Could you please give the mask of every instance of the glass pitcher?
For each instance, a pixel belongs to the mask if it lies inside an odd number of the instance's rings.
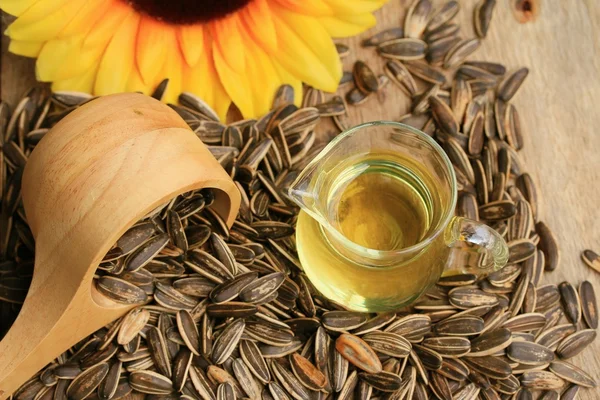
[[[396,122],[372,122],[357,126],[339,135],[303,170],[289,189],[289,195],[302,209],[298,217],[296,232],[296,244],[302,267],[313,284],[323,295],[353,310],[375,312],[395,310],[414,301],[443,275],[464,274],[483,276],[502,268],[508,260],[508,248],[502,237],[491,228],[479,222],[454,216],[457,195],[456,178],[450,161],[439,145],[429,136],[411,127]]]

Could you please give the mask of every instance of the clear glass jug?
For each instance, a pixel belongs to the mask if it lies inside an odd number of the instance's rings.
[[[382,121],[362,124],[339,135],[303,170],[289,189],[289,195],[302,209],[297,220],[296,243],[301,264],[312,283],[325,296],[353,310],[375,312],[394,310],[412,302],[444,275],[466,273],[484,276],[503,267],[508,260],[508,248],[502,237],[495,231],[482,223],[454,216],[457,195],[456,180],[451,162],[438,144],[429,136],[404,124]]]

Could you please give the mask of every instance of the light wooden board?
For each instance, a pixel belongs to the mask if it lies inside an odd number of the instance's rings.
[[[600,33],[600,4],[594,0],[565,1],[559,0],[545,0],[541,5],[539,17],[532,23],[518,24],[509,7],[516,0],[499,0],[488,37],[472,59],[500,61],[510,69],[522,66],[530,67],[529,77],[513,101],[518,108],[526,135],[525,146],[521,154],[538,187],[541,200],[541,217],[554,232],[559,242],[562,255],[561,264],[556,271],[545,275],[546,282],[559,283],[567,279],[576,285],[586,279],[591,281],[600,294],[600,275],[586,267],[579,259],[582,249],[591,248],[600,253],[600,131]],[[358,107],[350,107],[350,116],[352,124],[379,119],[396,120],[408,110],[408,100],[398,88],[389,85],[383,94],[374,96]],[[6,54],[6,38],[2,39],[1,98],[14,104],[33,82],[33,61]],[[378,72],[382,72],[382,62],[372,49],[363,49],[359,45],[361,39],[384,28],[401,25],[408,1],[391,0],[377,15],[378,26],[358,37],[339,41],[351,45],[354,57],[365,60]],[[600,339],[585,352],[571,360],[600,380]],[[472,10],[476,0],[460,1],[462,7],[458,20],[462,23],[464,36],[472,36]],[[600,399],[600,389],[580,390],[579,399],[592,400]],[[351,67],[351,58],[345,61],[346,70]]]

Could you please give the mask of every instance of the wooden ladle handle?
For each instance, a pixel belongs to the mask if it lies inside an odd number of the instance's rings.
[[[138,94],[119,94],[96,99],[74,111],[62,120],[48,133],[31,154],[24,172],[22,193],[26,215],[36,241],[36,257],[33,280],[22,310],[14,324],[0,344],[0,400],[4,399],[41,368],[81,339],[122,315],[130,308],[109,301],[94,290],[92,279],[98,264],[106,252],[127,229],[151,210],[175,196],[190,190],[207,187],[213,188],[215,193],[214,210],[231,225],[239,208],[240,194],[230,177],[187,125],[172,109],[154,99]]]

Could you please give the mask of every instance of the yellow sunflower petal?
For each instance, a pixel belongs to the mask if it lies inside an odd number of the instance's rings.
[[[239,16],[236,13],[211,23],[211,32],[213,40],[213,49],[217,47],[220,55],[232,71],[243,72],[245,68],[245,51],[241,36]]]
[[[15,22],[11,24],[7,30],[9,36],[14,39],[33,41],[44,41],[55,37],[75,16],[85,3],[80,1],[68,1],[64,4],[59,4],[65,0],[45,0],[37,3],[22,14]],[[46,3],[55,3],[56,7],[47,10]],[[38,14],[43,11],[47,12],[42,15]]]
[[[94,93],[98,95],[104,95],[125,91],[131,70],[135,67],[134,55],[136,34],[140,20],[140,15],[136,13],[131,13],[121,25],[118,29],[108,45],[100,63],[98,72],[94,88]]]
[[[12,39],[9,44],[8,50],[12,53],[28,57],[37,57],[41,50],[44,43],[43,42],[27,41],[22,41]]]
[[[91,28],[83,44],[84,48],[100,47],[104,48],[113,36],[120,25],[130,14],[134,13],[134,10],[129,6],[123,2],[119,1],[113,2],[109,10],[104,17],[96,22]]]
[[[86,0],[84,6],[77,14],[62,30],[58,35],[58,37],[63,38],[78,34],[86,33],[93,28],[96,22],[104,18],[106,13],[109,9],[113,8],[112,4],[115,0]]]
[[[277,37],[272,18],[272,13],[269,7],[267,0],[256,0],[240,11],[241,19],[245,29],[254,39],[258,43],[265,49],[268,51],[276,51],[277,47]]]
[[[222,121],[225,121],[226,117],[231,101],[220,81],[214,65],[212,54],[212,45],[209,35],[205,35],[204,43],[198,44],[202,51],[202,56],[192,68],[185,63],[183,67],[184,72],[183,85],[183,90],[193,93],[200,97],[216,111]]]
[[[280,45],[279,51],[271,54],[275,58],[296,77],[313,86],[325,91],[334,92],[338,85],[342,72],[341,64],[335,46],[328,33],[318,20],[309,16],[296,15],[279,7],[274,18]]]
[[[97,72],[98,68],[98,65],[93,65],[90,69],[82,74],[68,79],[62,80],[58,80],[53,83],[51,87],[53,91],[61,91],[65,90],[72,91],[76,91],[88,93],[92,93]]]
[[[294,104],[299,107],[301,106],[303,95],[303,86],[302,81],[294,76],[286,69],[279,63],[274,59],[272,61],[275,68],[282,82],[290,85],[293,87],[295,96],[294,97]]]
[[[329,5],[322,0],[268,0],[274,4],[278,4],[286,8],[295,12],[314,16],[333,15],[334,11]]]
[[[67,79],[79,75],[84,71],[88,70],[91,65],[88,65],[83,68],[78,68],[74,73],[68,74],[60,73],[65,69],[69,69],[69,64],[64,62],[70,54],[79,50],[84,39],[85,38],[81,35],[71,37],[62,39],[53,39],[45,42],[36,61],[36,73],[38,81],[48,82]],[[81,65],[78,60],[77,65]]]
[[[169,77],[169,83],[163,97],[163,100],[168,103],[177,103],[178,97],[182,90],[182,66],[185,62],[175,41],[167,46],[166,60],[162,71],[159,75],[161,81],[165,77]]]
[[[168,47],[173,45],[175,37],[175,31],[173,27],[149,17],[142,17],[137,35],[136,54],[136,60],[138,68],[143,79],[147,84],[156,81],[166,60],[166,56]]]
[[[346,0],[323,0],[331,6],[335,11],[335,15],[352,15],[359,14],[370,13],[380,8],[388,1],[386,0],[354,0],[350,1]]]
[[[252,99],[252,95],[249,83],[245,76],[232,69],[221,52],[219,46],[213,43],[213,53],[215,68],[218,74],[219,78],[229,97],[233,100],[244,116],[254,115],[254,107]]]
[[[67,38],[51,40],[43,47],[36,64],[37,74],[46,81],[67,80],[83,74],[97,64],[113,36],[126,17],[134,12],[130,7],[124,7],[119,4],[110,9],[103,18],[97,21],[78,45],[78,41],[83,37],[79,35]],[[56,47],[63,49],[60,57],[55,56]]]
[[[271,59],[260,47],[249,38],[244,41],[248,49],[247,54],[245,79],[250,83],[254,113],[253,115],[243,115],[247,118],[252,117],[258,117],[268,112],[271,108],[273,97],[278,87],[283,83],[279,76],[278,72],[275,68]],[[232,97],[233,103],[238,103],[237,99]]]
[[[131,92],[140,92],[146,95],[150,95],[153,89],[154,88],[144,82],[139,72],[138,68],[134,67],[131,70],[127,83],[126,87],[126,91]]]
[[[40,0],[0,0],[0,9],[14,16],[19,16],[34,4]]]
[[[197,25],[188,25],[180,26],[177,31],[178,39],[180,44],[181,50],[188,65],[193,66],[196,64],[202,55],[203,47],[198,43],[203,43],[204,31],[204,26],[199,24]]]
[[[376,18],[371,14],[358,15],[333,17],[320,17],[319,20],[328,32],[331,37],[347,37],[356,35],[376,25]]]

